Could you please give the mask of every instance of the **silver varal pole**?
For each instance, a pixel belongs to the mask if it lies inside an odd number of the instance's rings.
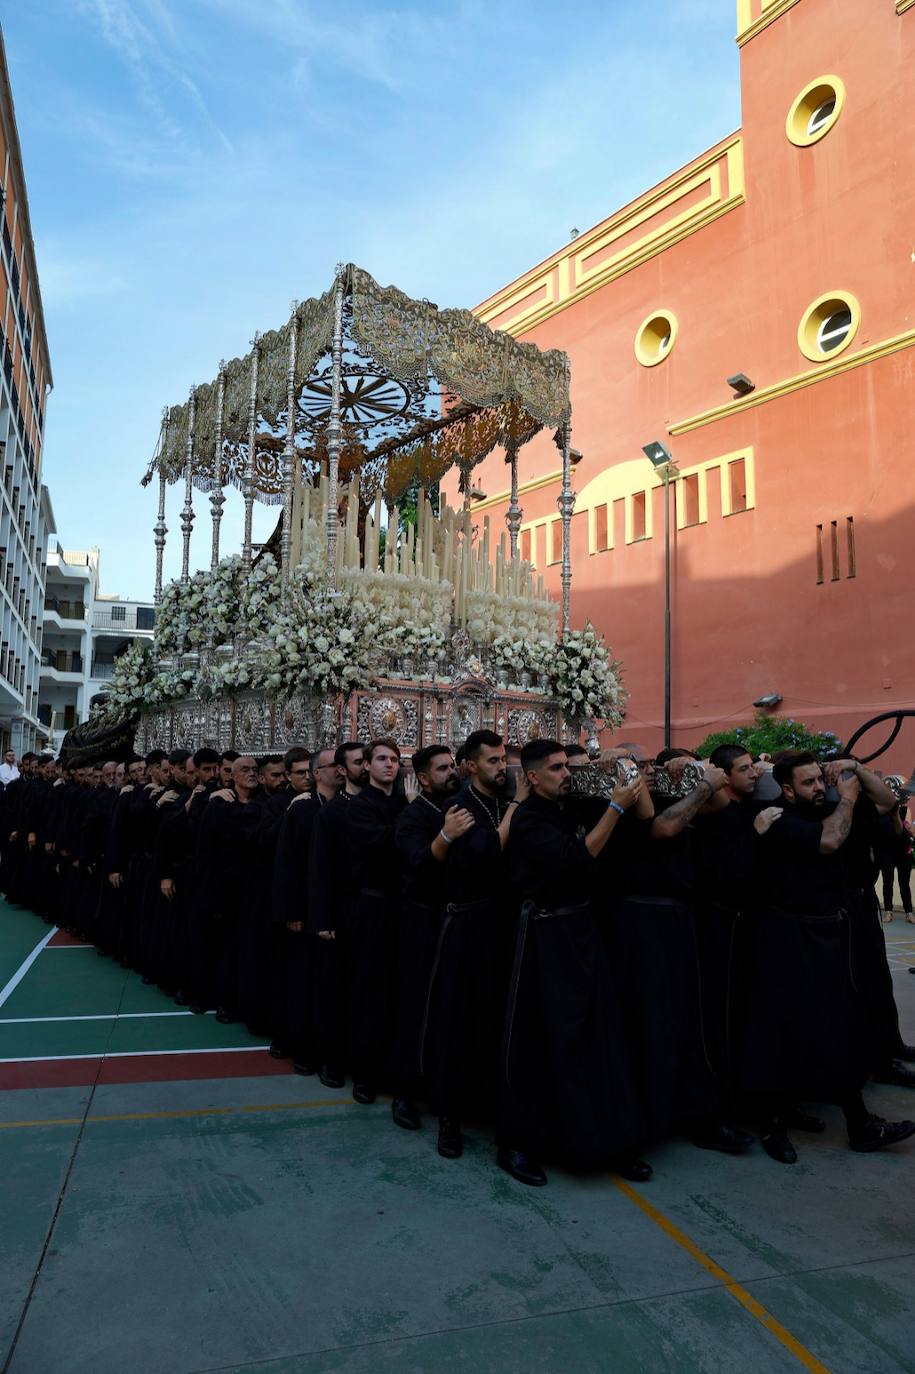
[[[576,499],[571,482],[570,426],[567,420],[562,427],[562,490],[557,502],[562,524],[562,552],[561,575],[562,607],[562,631],[565,636],[570,628],[571,560],[571,521]]]
[[[222,464],[224,400],[225,396],[225,361],[221,359],[219,368],[215,425],[213,484],[210,498],[212,529],[211,558],[211,569],[215,570],[219,561],[220,537],[220,528],[225,500]]]
[[[189,580],[190,546],[194,517],[192,494],[193,494],[193,461],[195,410],[195,388],[192,386],[189,397],[188,420],[188,431],[185,466],[185,498],[181,517],[182,539],[182,583],[187,584]]]
[[[327,533],[327,578],[329,587],[335,586],[337,525],[337,496],[338,474],[342,429],[341,414],[344,276],[340,271],[336,278],[334,301],[334,325],[332,347],[332,384],[330,414],[327,427],[328,475]]]
[[[156,564],[154,599],[157,606],[161,600],[162,594],[164,549],[166,544],[167,526],[165,520],[165,510],[167,479],[162,463],[162,458],[166,444],[169,424],[167,407],[163,412],[159,470],[159,503],[157,519],[154,528],[154,541]]]
[[[518,499],[518,445],[510,440],[506,445],[507,458],[510,464],[511,484],[510,501],[506,514],[506,523],[509,531],[511,555],[513,559],[517,558],[518,552],[518,541],[522,516],[522,512]]]
[[[291,308],[289,347],[287,371],[287,431],[284,452],[284,513],[281,546],[281,572],[283,587],[287,584],[290,568],[291,528],[296,475],[295,414],[296,403],[295,392],[295,379],[298,326],[297,312],[298,302],[293,301]]]
[[[252,540],[257,412],[257,394],[260,341],[260,333],[255,333],[251,358],[251,376],[248,412],[248,451],[244,482],[244,529],[242,558],[243,568],[249,569],[252,561]]]

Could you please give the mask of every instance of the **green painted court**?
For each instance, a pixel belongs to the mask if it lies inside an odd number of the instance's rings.
[[[895,1374],[915,1368],[915,1150],[868,1156],[848,1152],[838,1112],[827,1108],[825,1137],[796,1137],[801,1162],[781,1169],[759,1150],[733,1160],[674,1141],[650,1153],[656,1178],[637,1190],[605,1176],[578,1178],[551,1169],[548,1189],[525,1190],[495,1168],[489,1132],[471,1127],[463,1160],[448,1163],[436,1155],[432,1120],[414,1135],[394,1128],[385,1101],[368,1108],[278,1065],[241,1029],[190,1015],[90,948],[44,941],[52,929],[28,913],[0,906],[0,1067],[8,1088],[0,1097],[4,1263],[0,1277],[0,1367],[15,1374],[322,1374],[384,1370],[485,1374],[491,1371],[729,1372],[830,1371],[834,1374]],[[887,931],[898,997],[910,1038],[915,1038],[915,930],[898,922]],[[871,1087],[868,1101],[884,1116],[913,1115],[911,1090]]]

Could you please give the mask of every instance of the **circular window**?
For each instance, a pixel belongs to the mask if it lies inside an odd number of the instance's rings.
[[[798,328],[798,345],[805,357],[816,363],[837,355],[850,345],[856,334],[860,323],[860,307],[856,298],[847,292],[831,292],[821,297],[811,305],[805,313]]]
[[[635,354],[640,364],[647,367],[654,366],[663,361],[671,352],[677,339],[678,325],[676,317],[670,311],[656,311],[640,325],[635,338]]]
[[[786,121],[787,136],[792,143],[800,147],[807,147],[818,141],[828,133],[840,116],[845,100],[845,86],[838,76],[823,76],[812,82],[802,90],[791,106]]]

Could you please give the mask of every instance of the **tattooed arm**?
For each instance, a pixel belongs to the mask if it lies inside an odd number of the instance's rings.
[[[709,766],[706,770],[706,776],[692,791],[654,818],[651,829],[651,838],[655,840],[671,838],[681,833],[701,810],[706,807],[711,797],[725,785],[728,776],[720,769]]]
[[[836,809],[823,823],[819,849],[821,854],[833,854],[846,842],[851,829],[855,803],[860,792],[860,784],[855,776],[845,780],[840,780],[838,784],[840,799]]]

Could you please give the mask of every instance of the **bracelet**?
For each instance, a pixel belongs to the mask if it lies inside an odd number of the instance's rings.
[[[622,816],[625,815],[625,809],[616,802],[611,800],[608,805],[608,809],[615,811],[618,815]]]
[[[452,842],[452,840],[445,832],[443,828],[439,833],[438,838],[442,839],[446,844],[450,846]]]

